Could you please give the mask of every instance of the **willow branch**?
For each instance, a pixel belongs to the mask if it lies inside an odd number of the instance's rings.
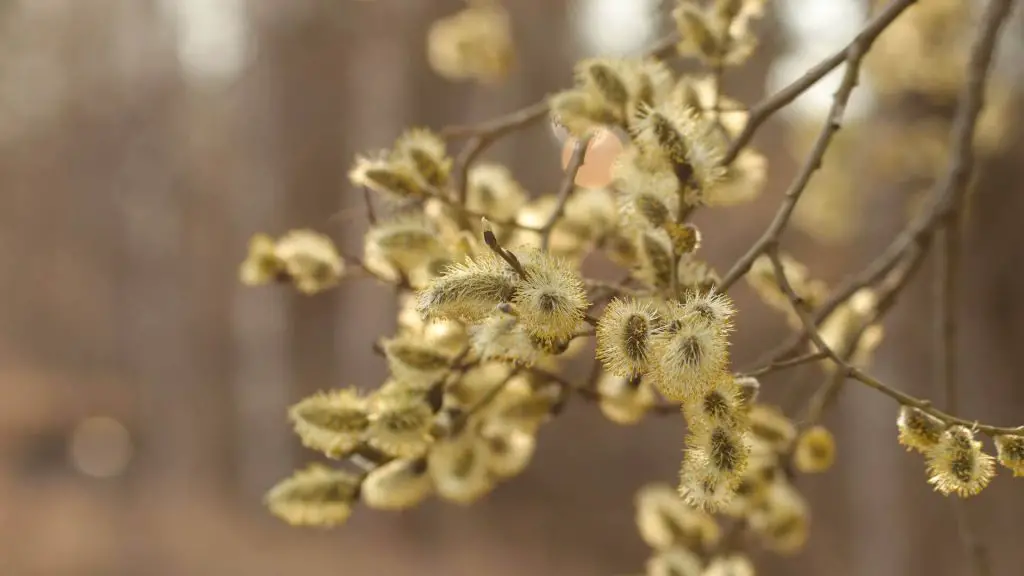
[[[768,228],[753,246],[733,265],[720,284],[720,289],[725,292],[741,277],[748,272],[753,263],[765,250],[768,245],[778,240],[788,224],[797,204],[815,172],[820,166],[834,135],[840,128],[847,104],[858,83],[860,67],[863,59],[879,35],[905,10],[916,0],[895,0],[891,5],[862,30],[843,52],[841,60],[846,62],[844,76],[835,94],[824,125],[809,156],[785,195],[784,199]],[[744,145],[744,133],[752,134],[758,124],[763,121],[754,118],[766,117],[792,100],[835,67],[838,63],[831,66],[818,66],[803,78],[811,78],[805,85],[798,80],[792,97],[785,96],[776,103],[774,98],[769,100],[770,106],[763,113],[761,105],[757,107],[746,127],[733,146],[738,154],[737,144]],[[823,69],[815,79],[819,67]],[[781,93],[789,94],[788,88]]]
[[[892,24],[901,13],[915,3],[917,0],[894,0],[887,8],[880,13],[844,48],[817,64],[794,82],[752,108],[747,122],[742,131],[731,144],[723,159],[723,164],[727,165],[734,161],[741,151],[751,140],[761,125],[777,112],[790,104],[846,60],[848,66],[852,54],[856,52],[866,53],[877,37]]]
[[[551,235],[555,226],[564,213],[565,207],[575,188],[575,180],[579,171],[584,163],[586,153],[590,140],[589,138],[584,138],[574,143],[574,148],[557,195],[556,206],[549,217],[540,230],[541,238],[541,248],[546,251],[549,247]]]
[[[852,379],[893,399],[900,404],[915,407],[943,421],[948,425],[961,425],[971,427],[988,435],[1009,434],[1018,434],[1024,430],[1024,426],[1013,428],[984,425],[957,417],[934,408],[931,401],[915,397],[889,386],[847,363],[843,358],[824,342],[806,307],[805,303],[791,286],[779,257],[777,243],[771,243],[765,251],[770,260],[780,287],[789,300],[811,340],[819,350],[823,351],[845,378]]]

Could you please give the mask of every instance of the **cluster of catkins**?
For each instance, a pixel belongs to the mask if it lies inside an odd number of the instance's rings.
[[[247,285],[260,285],[272,282],[290,282],[302,293],[311,295],[335,286],[345,272],[345,265],[331,240],[326,236],[307,230],[295,230],[276,240],[264,234],[258,234],[250,240],[249,255],[240,268],[240,280]]]
[[[946,495],[953,494],[965,498],[977,494],[987,486],[996,473],[995,458],[984,452],[982,443],[975,439],[975,430],[965,425],[951,425],[920,408],[909,406],[901,406],[898,419],[899,442],[911,450],[917,451],[925,456],[930,482],[939,492]],[[995,434],[994,439],[999,463],[1011,470],[1014,476],[1024,476],[1024,429],[1020,434]]]
[[[351,388],[321,392],[294,405],[288,414],[303,444],[331,458],[356,463],[358,467],[332,469],[317,463],[275,486],[265,498],[271,511],[292,524],[331,526],[345,522],[357,503],[379,510],[400,510],[415,506],[431,495],[462,504],[469,504],[491,491],[498,481],[519,474],[532,458],[537,430],[556,411],[563,399],[559,388],[546,385],[506,364],[465,360],[454,348],[465,344],[465,333],[458,325],[410,322],[408,313],[398,336],[382,343],[391,370],[392,378],[368,395]]]
[[[646,567],[647,576],[709,576],[754,575],[754,568],[748,558],[729,547],[727,541],[735,530],[743,530],[754,537],[762,547],[780,554],[792,554],[802,549],[808,537],[809,525],[809,506],[789,480],[793,472],[814,473],[826,470],[834,461],[835,447],[831,435],[822,427],[813,427],[801,433],[781,412],[769,406],[754,402],[754,396],[744,396],[739,408],[748,422],[749,465],[740,477],[735,496],[722,506],[716,515],[705,509],[688,505],[671,486],[658,483],[641,487],[635,498],[637,526],[641,537],[653,550]],[[745,394],[756,390],[756,380],[742,377],[740,383]]]
[[[692,506],[721,511],[748,483],[759,453],[748,405],[753,383],[730,373],[728,343],[734,309],[728,297],[715,291],[718,275],[697,256],[701,233],[685,219],[696,207],[733,204],[755,198],[764,180],[764,157],[746,148],[731,165],[721,162],[726,144],[743,129],[747,115],[739,104],[721,95],[712,77],[676,76],[656,58],[586,60],[576,65],[576,86],[550,98],[551,120],[581,140],[612,133],[626,141],[607,188],[572,188],[567,195],[529,196],[503,165],[476,161],[458,178],[444,139],[426,129],[407,130],[389,149],[357,157],[348,177],[385,204],[388,215],[373,222],[365,237],[362,258],[348,265],[400,288],[403,294],[397,334],[378,343],[391,371],[387,383],[368,393],[347,389],[322,392],[294,405],[289,415],[303,444],[345,464],[341,469],[315,465],[278,484],[266,497],[271,511],[292,523],[326,525],[343,522],[358,502],[379,510],[407,508],[433,494],[455,502],[471,502],[489,491],[500,479],[519,473],[529,461],[539,426],[562,407],[573,387],[553,374],[559,357],[575,353],[582,338],[597,335],[597,356],[604,369],[589,392],[612,421],[634,423],[655,404],[655,392],[682,405],[689,427],[680,491]],[[705,8],[681,1],[675,16],[685,37],[678,50],[718,65],[736,65],[752,42],[748,24],[760,3],[724,1]],[[309,294],[335,283],[345,268],[337,254],[307,243],[301,257],[309,271],[292,272],[272,239],[256,237],[241,273],[249,285],[289,279]],[[630,282],[607,294],[581,277],[580,262],[596,249],[630,270]],[[472,62],[465,46],[445,60],[451,76],[486,76],[508,59],[497,55]],[[493,3],[480,3],[435,29],[432,43],[465,29],[464,22],[488,18],[497,26],[502,17]],[[485,40],[469,34],[467,44]]]

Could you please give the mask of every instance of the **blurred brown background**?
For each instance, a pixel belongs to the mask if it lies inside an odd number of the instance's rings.
[[[341,531],[292,530],[270,517],[259,503],[265,489],[312,456],[300,448],[284,418],[286,406],[315,390],[345,383],[370,387],[384,375],[383,362],[369,353],[373,336],[393,329],[391,292],[362,281],[310,299],[282,289],[241,289],[235,278],[249,235],[307,226],[327,231],[354,253],[365,226],[358,198],[348,189],[345,174],[354,153],[388,145],[404,126],[467,123],[525,105],[568,83],[572,61],[585,55],[563,0],[508,0],[520,49],[520,67],[500,89],[453,85],[427,69],[422,47],[429,22],[460,7],[458,0],[3,0],[0,4],[0,424],[0,576],[448,575],[614,575],[640,571],[647,552],[632,525],[632,492],[648,480],[672,481],[680,458],[681,424],[669,418],[624,430],[602,420],[592,406],[578,405],[544,431],[537,459],[527,472],[470,509],[434,503],[400,516],[361,511]],[[809,549],[792,560],[763,556],[762,573],[894,576],[967,574],[947,501],[929,491],[919,457],[905,454],[895,441],[895,405],[851,385],[828,422],[838,431],[840,461],[827,475],[799,480],[814,505]],[[963,306],[964,414],[997,424],[1024,424],[1024,273],[1020,148],[1016,134],[1005,156],[988,162],[975,199]],[[773,162],[767,195],[750,206],[702,215],[708,258],[723,268],[761,232],[794,168],[773,122],[757,140]],[[894,314],[873,372],[910,392],[931,395],[928,373],[930,333],[927,287],[919,281]],[[903,219],[901,195],[880,193],[869,166],[864,170],[865,234],[849,247],[822,249],[794,232],[787,244],[832,282],[886,244]],[[1023,573],[1024,484],[1001,473],[991,488],[970,502],[969,513],[994,551],[996,575]],[[510,163],[529,191],[551,192],[558,175],[557,146],[539,126],[495,146],[491,157]],[[742,311],[735,357],[744,368],[780,337],[785,327],[740,285],[735,292]],[[728,89],[750,103],[760,95],[778,34],[767,20],[764,53],[728,79]],[[797,374],[765,380],[768,398],[781,398]],[[112,416],[120,425],[87,420]]]

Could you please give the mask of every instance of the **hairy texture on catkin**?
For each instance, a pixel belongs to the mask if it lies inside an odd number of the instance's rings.
[[[1020,435],[999,435],[994,438],[999,462],[1005,467],[1012,471],[1014,477],[1024,476],[1024,436]]]
[[[403,458],[416,458],[422,456],[430,446],[433,440],[430,433],[433,411],[424,396],[415,394],[394,393],[379,399],[370,417],[370,425],[366,434],[366,442],[372,447],[391,456]]]
[[[652,350],[656,372],[655,384],[666,398],[682,401],[690,400],[704,393],[725,371],[729,360],[728,355],[727,341],[722,330],[711,325],[702,318],[685,310],[685,305],[670,300],[665,316],[666,324],[652,339]]]
[[[339,458],[352,452],[361,442],[361,436],[369,424],[366,402],[353,388],[318,393],[303,400],[291,407],[288,414],[296,432],[305,447],[317,450],[332,458]]]
[[[421,458],[416,459],[398,459],[384,464],[368,473],[361,486],[360,501],[370,508],[384,510],[401,510],[410,508],[419,504],[432,492],[433,486],[432,481],[427,471],[426,461]]]
[[[614,109],[609,108],[598,94],[577,89],[560,92],[550,97],[549,103],[553,120],[566,129],[568,133],[577,138],[582,138],[591,136],[599,129],[609,126],[616,126],[620,121]]]
[[[470,504],[489,492],[495,484],[489,473],[489,453],[486,443],[473,434],[464,433],[456,438],[442,442],[435,446],[428,456],[428,469],[433,481],[438,495],[447,500],[461,504]]]
[[[369,189],[382,195],[384,199],[396,202],[406,201],[414,199],[422,199],[425,195],[425,191],[414,166],[407,160],[398,161],[388,158],[374,158],[358,156],[348,175],[350,182],[356,186]]]
[[[660,319],[650,304],[631,299],[615,299],[609,303],[598,323],[596,354],[608,372],[622,378],[632,378],[648,371],[651,341],[654,332],[660,324]]]
[[[388,221],[378,223],[369,229],[364,238],[364,264],[374,272],[392,278],[397,278],[397,273],[408,277],[420,268],[424,268],[435,262],[448,260],[449,256],[448,250],[440,242],[438,232],[425,218],[404,216]]]
[[[400,161],[408,161],[418,174],[428,185],[438,188],[447,184],[453,160],[447,157],[446,147],[443,139],[429,130],[421,128],[415,128],[406,131],[396,140],[392,155],[393,159]]]
[[[632,129],[633,141],[644,150],[661,153],[672,164],[674,173],[684,190],[687,205],[697,205],[703,201],[704,193],[722,178],[724,169],[720,165],[725,142],[712,123],[702,118],[695,110],[669,105],[663,105],[656,108],[643,108],[638,111]]]
[[[908,450],[915,450],[924,454],[937,444],[946,427],[944,422],[915,407],[907,406],[901,406],[897,422],[899,444],[904,445]]]
[[[449,267],[442,276],[433,280],[419,295],[418,311],[426,317],[457,320],[471,323],[479,320],[493,313],[499,304],[512,302],[517,290],[519,279],[507,265],[497,257],[487,254],[461,264]]]
[[[687,421],[727,427],[735,427],[745,424],[745,413],[742,408],[741,392],[731,374],[724,372],[715,377],[710,386],[702,394],[695,394],[683,401],[683,411]]]
[[[413,387],[428,387],[450,369],[452,358],[451,354],[431,344],[420,338],[410,337],[401,337],[388,340],[384,343],[384,350],[392,376],[398,381]]]
[[[682,547],[692,550],[709,550],[718,543],[721,535],[719,527],[713,516],[704,511],[690,507],[668,484],[650,484],[640,489],[635,496],[636,515],[635,520],[642,538],[648,545],[657,550],[664,550],[676,547]]]
[[[952,426],[942,433],[937,443],[927,451],[927,461],[930,475],[929,481],[937,491],[945,495],[954,494],[964,498],[975,495],[985,488],[995,474],[994,458],[983,452],[981,443],[975,440],[973,432],[965,426]]]
[[[322,465],[312,465],[305,469],[298,471],[272,488],[265,497],[265,502],[271,513],[292,525],[321,526],[336,526],[344,523],[351,514],[353,504],[358,496],[361,477],[343,470],[333,470]]]
[[[541,251],[525,251],[518,255],[528,276],[520,284],[513,299],[520,322],[531,335],[544,340],[561,340],[570,338],[576,331],[589,304],[582,279],[566,262]]]

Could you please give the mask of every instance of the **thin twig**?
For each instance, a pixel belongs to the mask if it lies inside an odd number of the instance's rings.
[[[822,61],[794,82],[752,108],[747,122],[742,131],[731,144],[723,158],[723,165],[731,164],[753,137],[761,125],[777,112],[791,103],[845,61],[849,62],[851,54],[857,51],[865,54],[876,38],[905,10],[914,4],[917,0],[894,0],[889,6],[875,17],[846,47]]]
[[[881,322],[895,304],[897,300],[924,259],[923,251],[913,251],[906,259],[903,265],[892,272],[875,290],[876,303],[871,317],[864,320],[851,334],[843,349],[837,352],[848,363],[857,350],[867,330],[872,326]],[[837,399],[846,379],[841,372],[836,371],[830,374],[825,384],[816,391],[808,402],[805,412],[804,427],[813,426],[819,422],[827,410]]]
[[[983,107],[987,77],[1000,31],[1013,6],[1013,0],[990,0],[983,16],[980,31],[972,47],[967,73],[967,80],[960,96],[954,123],[953,161],[946,176],[946,193],[937,200],[936,209],[943,242],[937,258],[935,285],[939,337],[935,351],[937,372],[935,376],[945,392],[947,411],[954,412],[958,410],[958,379],[956,306],[960,252],[959,224],[961,211],[974,164],[973,139],[978,117]],[[959,534],[975,576],[987,576],[991,574],[988,550],[973,529],[961,502],[953,501],[953,510]]]
[[[756,369],[738,374],[740,376],[753,377],[757,377],[778,371],[803,365],[827,358],[826,353],[819,351],[812,351],[801,355],[783,360],[773,359],[766,365]]]
[[[529,276],[518,259],[515,254],[503,248],[497,240],[492,230],[485,230],[483,236],[485,244],[497,255],[507,262],[510,266],[519,276],[522,280],[527,280]]]
[[[877,37],[906,9],[916,0],[896,0],[857,36],[844,52],[846,66],[844,76],[836,92],[824,126],[809,156],[789,189],[772,222],[759,240],[733,266],[720,283],[720,290],[725,291],[749,270],[756,258],[761,255],[769,244],[777,240],[786,228],[793,213],[814,172],[819,168],[834,135],[838,131],[849,100],[858,83],[860,66],[864,57]],[[751,126],[753,122],[748,122],[747,127]]]
[[[549,246],[553,229],[564,213],[565,207],[573,192],[576,188],[575,181],[578,173],[585,161],[586,152],[591,138],[583,138],[576,142],[557,195],[556,206],[540,230],[541,238],[541,248],[546,251]]]
[[[971,427],[987,435],[1010,434],[1018,434],[1024,431],[1024,425],[1013,428],[982,425],[975,421],[969,421],[936,409],[929,400],[920,399],[891,387],[850,365],[825,343],[799,295],[792,288],[778,255],[777,243],[771,243],[765,252],[769,257],[780,286],[800,319],[811,340],[821,351],[825,352],[828,357],[844,375],[888,396],[901,404],[918,408],[950,425],[961,425]]]

